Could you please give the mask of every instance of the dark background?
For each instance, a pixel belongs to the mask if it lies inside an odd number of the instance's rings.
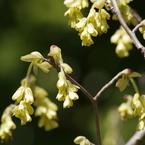
[[[39,51],[46,58],[51,45],[55,44],[61,48],[64,61],[72,67],[74,71],[71,76],[77,80],[82,85],[94,96],[101,88],[104,85],[114,76],[120,71],[126,68],[130,68],[144,75],[143,77],[137,81],[140,87],[140,92],[144,94],[145,82],[144,74],[145,68],[145,62],[142,55],[135,48],[130,51],[130,57],[121,59],[116,56],[115,51],[115,45],[110,43],[110,38],[119,26],[119,22],[110,20],[109,22],[110,28],[107,34],[104,34],[93,39],[95,44],[89,47],[82,47],[80,38],[79,40],[78,32],[68,26],[68,18],[63,16],[67,9],[63,4],[63,0],[1,0],[0,3],[0,95],[0,113],[1,115],[6,106],[14,102],[10,99],[16,89],[20,86],[20,82],[25,76],[29,64],[24,62],[20,61],[20,57],[33,51]],[[58,144],[69,145],[73,145],[74,138],[79,135],[83,135],[96,144],[96,136],[93,111],[90,101],[79,91],[80,100],[74,102],[74,107],[67,109],[62,109],[62,102],[58,102],[55,98],[57,93],[56,85],[57,77],[57,72],[52,68],[49,74],[45,74],[41,71],[39,71],[37,85],[45,88],[49,93],[50,99],[56,103],[59,108],[58,112],[59,124],[59,128],[53,130],[49,132],[47,132],[42,128],[37,127],[38,118],[33,117],[33,121],[24,126],[20,126],[20,120],[14,117],[13,118],[18,127],[13,132],[13,140],[8,141],[3,145],[54,145]],[[110,145],[114,145],[111,141],[111,139],[116,140],[119,138],[123,140],[122,144],[128,140],[134,133],[136,130],[136,126],[138,122],[138,118],[134,118],[127,121],[121,122],[117,112],[117,106],[123,102],[123,96],[126,94],[134,94],[134,91],[131,85],[124,91],[120,93],[118,89],[114,85],[105,91],[99,99],[99,111],[102,139],[109,133]],[[136,9],[143,19],[145,18],[145,14],[144,10],[145,4],[144,0],[139,1],[135,0],[131,4],[132,8]],[[144,46],[145,44],[141,34],[137,33],[138,37]]]

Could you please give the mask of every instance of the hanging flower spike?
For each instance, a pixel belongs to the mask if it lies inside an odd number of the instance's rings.
[[[9,105],[4,111],[2,115],[1,120],[2,123],[0,127],[0,137],[1,141],[5,141],[9,139],[10,138],[12,138],[12,131],[10,130],[14,130],[16,127],[15,123],[12,121],[12,110],[14,109],[15,105]]]
[[[57,65],[59,66],[58,80],[56,85],[58,89],[58,93],[56,97],[59,101],[64,101],[63,106],[63,108],[68,108],[72,106],[73,106],[73,100],[77,100],[79,98],[76,92],[78,91],[79,87],[73,84],[68,80],[67,79],[65,75],[65,73],[69,73],[68,74],[72,73],[73,70],[72,69],[68,64],[63,62],[62,56],[61,53],[61,49],[58,47],[54,45],[53,44],[50,48],[50,54],[49,52],[48,56],[52,56],[53,57],[56,64]]]
[[[32,91],[30,87],[30,82],[28,78],[26,78],[21,81],[21,85],[18,89],[14,94],[12,97],[12,99],[17,101],[19,103],[13,110],[13,116],[14,114],[16,118],[17,117],[21,120],[21,124],[23,125],[27,123],[25,122],[30,122],[31,120],[30,114],[31,115],[32,115],[34,111],[33,110],[32,106],[30,105],[34,103],[34,99]]]
[[[129,52],[132,48],[132,41],[131,39],[122,26],[120,26],[120,28],[112,35],[111,40],[110,38],[111,43],[117,44],[116,49],[115,51],[118,56],[122,58],[123,57],[127,57],[129,56]]]
[[[48,94],[44,89],[37,86],[35,87],[34,88],[34,94],[35,100],[34,105],[36,106],[35,115],[36,116],[40,116],[40,118],[38,124],[39,127],[44,127],[46,131],[49,131],[50,130],[58,127],[58,123],[56,122],[57,118],[57,114],[56,112],[58,108],[57,105],[52,102],[51,101],[50,99],[46,97]]]
[[[141,95],[141,96],[137,93],[136,93],[133,98],[132,105],[134,110],[134,114],[135,116],[139,116],[139,122],[137,126],[137,130],[143,130],[145,127],[145,95]]]
[[[56,98],[57,99],[60,101],[64,101],[63,106],[63,108],[68,108],[72,106],[73,106],[73,100],[75,100],[79,99],[79,98],[76,92],[78,91],[79,87],[73,84],[68,80],[67,80],[65,75],[63,71],[63,69],[61,69],[61,70],[58,74],[59,81],[58,79],[57,83],[57,87],[59,91]]]
[[[96,36],[99,34],[106,33],[109,27],[106,20],[110,19],[110,16],[108,12],[102,8],[105,6],[105,0],[91,0],[92,4],[90,11],[87,17],[84,17],[81,11],[81,9],[89,6],[89,4],[88,0],[65,0],[64,3],[67,6],[65,7],[69,7],[68,11],[65,14],[65,16],[69,16],[70,20],[69,21],[69,25],[73,28],[75,28],[78,32],[79,30],[79,34],[81,41],[82,39],[82,46],[89,46],[95,43],[93,41],[92,39],[92,36]],[[95,10],[98,9],[98,12]]]
[[[141,77],[141,74],[137,73],[138,72],[133,72],[133,71],[129,69],[125,69],[125,70],[121,72],[122,76],[123,77],[119,79],[116,84],[116,88],[117,86],[121,92],[122,91],[129,85],[129,80],[133,78],[134,77]]]
[[[21,59],[22,61],[31,62],[27,72],[26,78],[21,82],[21,86],[18,89],[14,94],[12,97],[12,99],[17,101],[19,103],[13,110],[13,116],[14,114],[16,118],[17,117],[21,120],[21,124],[23,125],[27,123],[25,122],[30,122],[32,119],[30,115],[32,115],[34,111],[32,106],[30,105],[35,102],[34,101],[34,100],[32,91],[30,87],[34,88],[31,86],[34,85],[35,79],[34,77],[30,77],[31,71],[33,67],[34,74],[37,75],[38,71],[38,67],[44,71],[45,73],[49,72],[48,68],[52,67],[51,66],[48,62],[43,62],[44,58],[40,53],[35,51],[27,55],[21,57]]]

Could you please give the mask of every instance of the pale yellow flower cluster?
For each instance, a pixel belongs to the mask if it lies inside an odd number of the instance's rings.
[[[23,125],[32,120],[31,116],[34,112],[34,110],[31,105],[33,102],[35,107],[36,105],[35,116],[40,116],[40,119],[38,125],[39,127],[43,127],[43,125],[46,131],[47,129],[47,131],[52,129],[58,127],[58,123],[56,122],[57,118],[57,112],[56,114],[57,108],[57,107],[48,97],[47,99],[48,93],[42,88],[34,85],[36,80],[34,76],[30,76],[29,80],[30,80],[28,84],[28,79],[24,79],[21,84],[21,86],[15,93],[12,97],[13,100],[15,100],[19,103],[13,110],[13,114],[21,120],[21,124]],[[26,81],[29,86],[25,87],[25,85]]]
[[[124,69],[126,70],[122,71],[121,76],[122,74],[122,78],[121,78],[117,81],[116,86],[117,87],[122,91],[126,88],[130,80],[130,83],[131,81],[133,88],[134,86],[135,94],[133,97],[129,95],[126,97],[127,101],[126,103],[122,103],[118,109],[118,111],[119,111],[122,118],[123,119],[124,119],[134,116],[139,116],[139,122],[137,128],[137,130],[143,130],[145,127],[145,95],[140,95],[137,87],[135,81],[134,83],[133,77],[141,77],[141,74],[140,74],[136,72],[132,72],[132,71],[128,69]]]
[[[123,103],[119,106],[118,111],[120,114],[122,120],[124,120],[130,118],[135,114],[133,114],[132,101],[132,96],[130,95],[126,95],[125,98],[127,101],[128,102]]]
[[[75,144],[86,145],[92,145],[88,139],[86,137],[82,136],[79,136],[75,138],[74,141]]]
[[[129,3],[133,0],[117,0],[118,6],[122,15],[122,16],[126,23],[127,22],[128,22],[132,19],[133,15],[132,15],[130,6],[127,4]],[[117,20],[116,14],[114,14],[112,18],[115,20]],[[110,4],[111,4],[110,1],[111,0],[108,0]]]
[[[40,121],[39,119],[38,126],[40,127],[44,127],[46,131],[48,131],[57,127],[58,127],[58,124],[56,120],[57,120],[57,112],[56,114],[57,109],[58,109],[56,104],[54,104],[48,97],[47,98],[48,94],[43,88],[36,86],[34,88],[34,94],[35,100],[34,105],[36,106],[35,115],[36,116],[40,116]]]
[[[64,3],[65,6],[69,8],[65,13],[64,15],[69,17],[70,18],[69,20],[69,24],[73,29],[75,26],[77,22],[78,24],[79,19],[83,18],[83,14],[81,13],[81,9],[89,6],[88,0],[65,0]]]
[[[89,46],[94,43],[92,39],[92,36],[97,36],[99,34],[106,33],[109,27],[106,20],[110,18],[110,16],[106,11],[105,9],[100,9],[99,12],[95,12],[97,11],[93,8],[92,9],[91,7],[90,12],[87,18],[85,17],[84,17],[81,19],[79,21],[76,25],[75,28],[78,32],[79,31],[80,38],[82,41],[82,45],[87,46]]]
[[[16,118],[17,117],[21,120],[21,124],[23,125],[32,120],[31,116],[34,112],[34,110],[32,106],[30,106],[34,103],[34,99],[32,90],[30,84],[31,86],[31,82],[30,75],[33,68],[33,71],[36,76],[38,72],[38,67],[44,71],[45,73],[49,72],[48,68],[52,67],[51,66],[48,62],[44,62],[43,59],[44,59],[42,55],[38,52],[32,52],[32,53],[21,57],[21,59],[22,61],[31,62],[27,72],[26,78],[21,82],[21,85],[13,95],[12,98],[13,100],[17,101],[18,105],[14,108],[13,112],[13,116],[14,114]]]
[[[28,79],[26,78],[27,79],[23,79],[21,83],[21,85],[13,95],[12,98],[14,100],[18,102],[16,103],[20,103],[13,109],[13,116],[14,114],[16,118],[17,117],[21,120],[21,124],[23,125],[26,124],[26,123],[31,121],[31,116],[29,115],[32,115],[34,111],[32,106],[31,105],[34,101],[33,95],[32,91],[30,87],[30,83]]]
[[[78,31],[79,31],[80,38],[82,41],[82,45],[85,46],[89,46],[93,44],[92,36],[96,36],[99,34],[106,33],[109,27],[106,20],[110,19],[110,16],[108,12],[104,9],[103,8],[105,4],[105,0],[93,0],[91,1],[93,4],[88,15],[88,17],[84,17],[82,13],[81,14],[81,9],[87,7],[88,7],[88,1],[86,0],[65,0],[64,4],[68,7],[69,7],[69,9],[65,14],[65,16],[68,15],[70,19],[69,25],[70,24],[72,28],[74,28]],[[95,9],[98,9],[98,11],[97,13]]]
[[[137,126],[137,130],[143,130],[145,127],[145,95],[141,95],[141,96],[137,93],[136,93],[133,98],[132,104],[134,111],[134,115],[137,116],[138,114],[139,118],[139,122]]]
[[[132,48],[132,41],[131,39],[122,26],[120,26],[120,28],[115,32],[111,38],[111,43],[117,44],[116,49],[115,51],[118,56],[121,57],[125,57],[129,56],[129,52]]]
[[[79,97],[76,92],[78,91],[79,87],[71,83],[66,77],[65,73],[72,73],[73,70],[72,69],[68,64],[64,63],[63,62],[61,54],[61,49],[58,47],[54,45],[50,47],[50,53],[47,55],[52,56],[53,56],[54,60],[55,60],[56,64],[58,64],[60,68],[60,72],[58,73],[58,77],[57,86],[58,90],[59,90],[56,98],[60,101],[64,101],[63,106],[63,108],[67,108],[72,106],[73,104],[73,100],[77,100]]]
[[[12,131],[10,131],[16,128],[16,125],[15,124],[12,120],[12,110],[14,109],[15,105],[9,105],[4,111],[1,118],[0,134],[0,136],[1,141],[4,141],[10,139],[8,138],[12,138]]]

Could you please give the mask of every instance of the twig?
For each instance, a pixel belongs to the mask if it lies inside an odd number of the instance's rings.
[[[145,139],[145,128],[144,130],[138,131],[135,133],[125,145],[139,145],[142,141],[143,140]]]
[[[94,99],[97,100],[98,98],[98,96],[99,98],[101,94],[108,88],[121,76],[122,72],[119,72],[111,81],[104,86],[102,88],[95,96]]]
[[[136,24],[135,28],[131,31],[135,33],[141,26],[145,25],[145,20],[141,21],[137,26]]]
[[[98,106],[96,101],[95,99],[92,103],[95,117],[96,129],[98,142],[98,145],[99,145],[103,144],[101,142],[101,137],[100,128],[99,121],[98,110]]]
[[[135,33],[142,25],[140,22],[139,24],[135,26],[135,28],[131,31]]]
[[[120,23],[124,28],[132,40],[132,41],[136,47],[142,54],[144,57],[145,59],[145,48],[140,42],[137,38],[135,34],[136,33],[133,33],[127,25],[122,17],[121,13],[118,7],[117,1],[115,0],[111,0],[113,7],[113,11],[116,15]]]

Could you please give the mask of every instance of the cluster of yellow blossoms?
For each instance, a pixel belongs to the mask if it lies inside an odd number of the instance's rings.
[[[36,116],[40,116],[40,121],[39,119],[38,126],[40,127],[44,127],[46,131],[48,131],[57,127],[58,127],[57,118],[57,114],[56,112],[58,109],[57,105],[52,102],[48,97],[48,95],[47,91],[42,88],[38,86],[35,86],[34,89],[34,95],[35,99],[34,106],[36,106],[35,115]]]
[[[117,3],[123,18],[125,21],[126,22],[128,22],[132,19],[133,15],[132,15],[130,6],[127,4],[129,3],[133,0],[117,0]],[[117,20],[117,18],[115,14],[114,14],[112,18],[115,20]],[[110,0],[107,0],[107,2],[111,4]]]
[[[44,71],[45,73],[49,72],[48,68],[52,67],[51,66],[49,63],[45,62],[43,62],[43,56],[38,52],[32,52],[32,53],[25,56],[22,56],[21,59],[22,61],[31,62],[28,69],[27,73],[26,78],[22,80],[21,85],[17,90],[12,97],[12,99],[16,101],[19,104],[14,108],[13,112],[13,116],[14,114],[16,118],[17,117],[21,120],[21,124],[23,125],[31,121],[31,116],[34,112],[34,110],[32,106],[31,106],[34,102],[33,89],[32,91],[31,84],[31,80],[30,76],[32,68],[35,74],[37,75],[38,71],[38,67]]]
[[[129,50],[133,49],[132,48],[132,41],[128,34],[127,33],[121,25],[120,27],[114,34],[111,38],[111,43],[117,44],[116,49],[116,54],[120,57],[125,57],[129,56]]]
[[[106,21],[110,19],[110,14],[103,8],[105,7],[109,10],[109,7],[106,7],[106,5],[107,4],[112,5],[110,0],[91,0],[92,5],[90,9],[89,13],[87,17],[83,16],[83,13],[80,11],[84,8],[88,7],[89,5],[88,0],[65,0],[64,3],[65,6],[69,8],[68,9],[65,13],[64,15],[67,16],[69,16],[69,24],[71,27],[76,29],[79,33],[80,38],[82,41],[82,45],[85,46],[89,46],[93,44],[92,36],[96,36],[99,34],[106,33],[109,27]],[[118,0],[117,2],[121,13],[126,23],[132,20],[133,16],[131,12],[131,8],[127,4],[133,0]],[[120,57],[124,57],[128,56],[128,50],[132,49],[131,48],[130,39],[128,38],[125,42],[123,41],[124,39],[113,42],[111,43],[115,43],[117,44],[119,43],[117,50],[116,50]],[[115,21],[117,18],[115,14],[114,13],[112,17]],[[127,35],[125,32],[124,37],[127,37]],[[119,30],[122,31],[122,30],[123,29]],[[121,48],[121,53],[120,51]]]
[[[133,77],[141,77],[141,74],[137,73],[138,72],[133,72],[129,69],[125,69],[121,74],[122,78],[119,79],[116,84],[116,88],[117,86],[121,92],[122,91],[129,85],[129,81],[130,81],[135,91],[135,93],[133,97],[130,95],[126,95],[125,98],[127,101],[126,103],[122,103],[118,109],[118,110],[120,114],[122,119],[126,119],[134,116],[139,116],[139,122],[137,126],[137,130],[143,130],[145,127],[145,95],[140,95],[137,87],[135,81],[134,83]]]
[[[34,100],[32,91],[30,87],[30,83],[26,80],[28,79],[24,79],[21,83],[21,85],[17,90],[12,97],[12,99],[17,101],[17,103],[20,103],[14,108],[13,112],[13,116],[14,114],[16,118],[17,117],[21,120],[21,124],[23,125],[27,123],[25,122],[30,122],[31,120],[31,116],[29,115],[32,115],[34,111],[32,106],[30,105],[35,102],[34,101]]]
[[[105,0],[92,0],[91,2],[93,3],[89,13],[87,17],[84,17],[81,11],[81,9],[82,9],[89,6],[88,4],[88,0],[65,0],[64,3],[69,9],[68,10],[65,14],[65,16],[69,16],[70,20],[69,21],[69,25],[73,28],[74,28],[78,31],[79,31],[80,38],[82,41],[82,45],[85,46],[89,46],[93,44],[92,36],[96,36],[99,34],[106,33],[109,27],[106,20],[109,20],[110,18],[110,16],[105,9],[102,8],[105,6]],[[97,13],[95,9],[98,9],[98,11]]]
[[[65,73],[69,73],[68,74],[72,73],[73,70],[72,69],[68,64],[64,63],[61,55],[61,49],[58,47],[53,45],[50,49],[51,49],[50,54],[49,52],[48,56],[53,56],[56,64],[59,64],[60,70],[59,74],[58,72],[58,77],[57,86],[58,90],[59,90],[56,98],[60,101],[64,101],[63,106],[63,108],[68,108],[72,106],[73,104],[73,100],[77,100],[79,97],[76,92],[78,91],[79,87],[71,83],[66,77]]]
[[[39,52],[33,52],[27,55],[21,57],[22,62],[23,61],[30,62],[30,64],[25,78],[21,81],[21,85],[16,91],[13,95],[12,98],[15,102],[16,101],[14,105],[11,105],[7,107],[3,113],[1,121],[2,123],[0,127],[0,136],[1,140],[5,140],[13,136],[11,130],[16,128],[16,126],[12,120],[12,115],[19,118],[21,121],[21,125],[23,125],[32,120],[31,115],[33,114],[36,116],[40,116],[40,121],[39,119],[38,126],[40,127],[44,127],[46,131],[48,131],[54,128],[58,127],[57,118],[57,114],[56,112],[58,109],[57,105],[52,102],[48,97],[48,93],[42,88],[38,86],[35,85],[36,79],[35,77],[31,75],[31,71],[33,70],[34,74],[37,75],[38,73],[38,68],[39,68],[46,73],[50,72],[49,71],[49,68],[53,66],[53,67],[57,69],[58,73],[58,78],[57,87],[59,91],[57,96],[56,98],[60,101],[64,101],[63,106],[65,108],[67,108],[73,105],[73,100],[77,100],[79,98],[76,92],[78,91],[79,87],[73,84],[67,79],[66,74],[68,73],[72,73],[72,69],[68,64],[64,63],[61,54],[61,49],[54,45],[50,47],[50,52],[48,55],[49,59],[45,59]],[[33,105],[37,108],[34,110],[32,106]],[[49,62],[53,59],[53,62]],[[53,65],[50,64],[52,63]]]

